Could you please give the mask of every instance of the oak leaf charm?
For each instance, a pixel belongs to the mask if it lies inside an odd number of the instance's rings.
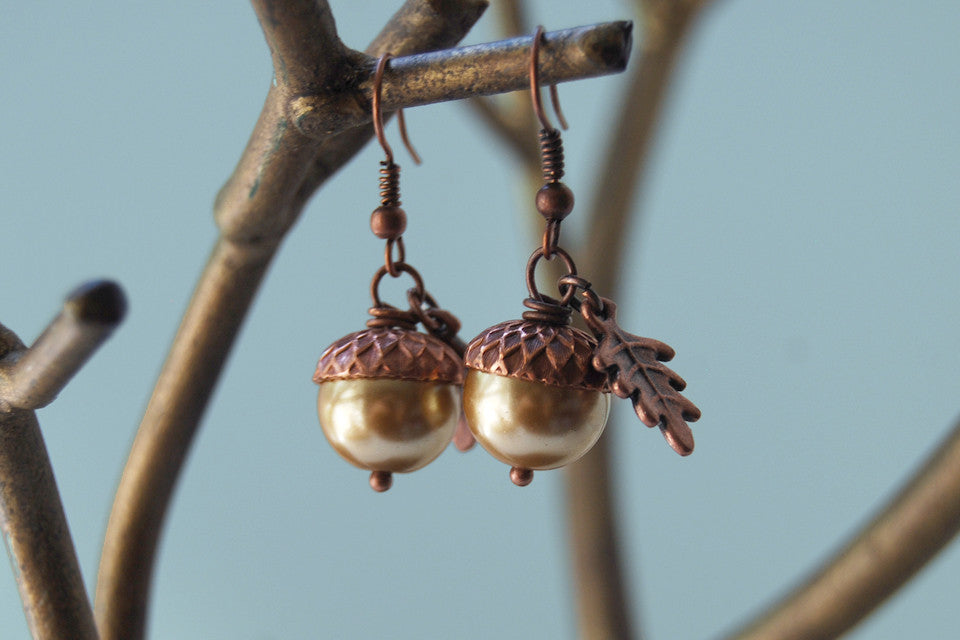
[[[694,446],[693,435],[687,423],[698,420],[702,412],[680,393],[687,385],[680,376],[662,363],[671,360],[675,354],[674,350],[663,342],[626,333],[616,322],[616,306],[610,299],[598,298],[601,303],[599,310],[595,305],[583,304],[581,310],[584,319],[599,341],[593,360],[593,367],[607,374],[610,388],[618,397],[631,399],[635,411],[640,420],[649,427],[659,426],[667,442],[678,453],[684,456],[692,453]]]

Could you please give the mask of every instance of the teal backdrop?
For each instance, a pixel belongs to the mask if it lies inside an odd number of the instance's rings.
[[[881,504],[960,416],[960,189],[960,4],[949,2],[719,0],[703,17],[681,59],[637,207],[645,218],[630,228],[619,317],[631,331],[661,339],[678,349],[674,364],[701,410],[693,456],[681,458],[619,402],[612,434],[627,577],[649,639],[710,639],[735,626],[817,564]],[[560,472],[542,473],[523,491],[508,483],[506,468],[479,449],[463,456],[453,449],[382,496],[369,490],[365,474],[337,458],[316,424],[313,367],[326,344],[364,325],[369,279],[382,259],[382,244],[368,231],[368,214],[376,204],[379,149],[370,146],[316,196],[281,249],[237,342],[185,469],[163,535],[149,626],[152,639],[192,639],[576,637]],[[88,278],[113,277],[128,291],[131,312],[122,327],[51,405],[39,413],[88,587],[92,590],[106,518],[129,445],[171,337],[216,236],[212,200],[241,154],[271,80],[270,55],[247,2],[4,2],[0,22],[0,320],[30,343],[74,285]],[[410,109],[409,130],[426,164],[415,168],[402,153],[407,253],[441,303],[461,315],[466,337],[522,312],[524,263],[534,245],[524,233],[533,195],[514,182],[520,166],[461,103]],[[960,622],[960,547],[954,545],[854,634],[856,640],[953,637]],[[586,203],[625,75],[562,85],[569,184]],[[530,17],[552,29],[631,17],[627,2],[532,2]],[[362,49],[400,2],[340,2],[331,2],[345,43]],[[12,571],[0,565],[0,638],[27,637]],[[471,44],[498,38],[492,13],[466,38]],[[571,247],[583,221],[575,211],[564,234]]]

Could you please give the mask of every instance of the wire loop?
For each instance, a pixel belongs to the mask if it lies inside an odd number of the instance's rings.
[[[399,276],[402,270],[398,266],[405,263],[405,247],[402,237],[388,239],[385,248],[385,267],[386,271],[390,276],[395,278]],[[395,245],[397,248],[397,258],[393,259],[393,249]]]
[[[531,298],[537,301],[551,301],[551,299],[538,291],[535,280],[535,270],[540,258],[553,259],[546,256],[542,247],[538,247],[531,255],[527,264],[526,277],[527,288]],[[565,276],[577,276],[576,266],[571,256],[564,250],[558,246],[553,248],[553,254],[558,255],[564,262],[568,272]],[[576,292],[576,287],[569,286],[565,291],[561,288],[562,298],[555,303],[565,307],[570,307]]]
[[[384,127],[382,111],[382,85],[383,77],[388,61],[393,58],[393,54],[386,52],[378,59],[374,75],[371,104],[372,118],[375,135],[385,154],[388,164],[393,164],[394,159],[392,149],[384,136]],[[402,109],[397,111],[398,124],[401,138],[415,164],[421,164],[421,159],[410,142],[407,132],[404,115]]]
[[[545,40],[543,26],[539,25],[536,30],[531,47],[531,54],[529,71],[531,95],[535,114],[544,130],[554,130],[543,108],[540,89],[539,68],[539,53],[541,42]],[[566,130],[568,126],[559,105],[559,100],[556,85],[550,84],[549,91],[555,114],[562,129]]]
[[[555,252],[559,250],[560,220],[551,219],[547,221],[543,236],[541,251],[545,259],[549,261]]]
[[[413,290],[417,296],[422,298],[426,295],[422,278],[415,268],[403,262],[397,262],[393,265],[396,271],[396,275],[391,274],[386,265],[379,268],[372,280],[370,289],[371,297],[375,307],[391,306],[383,303],[379,295],[379,285],[384,276],[389,274],[393,277],[398,277],[402,273],[407,273],[413,278],[415,286]]]

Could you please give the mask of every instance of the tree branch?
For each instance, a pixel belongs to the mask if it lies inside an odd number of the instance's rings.
[[[728,636],[728,640],[794,640],[838,637],[852,628],[904,584],[951,541],[960,529],[960,421],[937,449],[880,513],[841,550],[814,574],[781,600],[740,630]]]
[[[317,90],[326,86],[332,86],[339,82],[340,72],[352,52],[341,42],[337,35],[334,19],[326,0],[284,0],[280,2],[268,0],[251,0],[271,53],[278,84],[284,87],[293,94]]]
[[[389,72],[384,75],[381,89],[383,110],[387,111],[439,102],[520,90],[529,85],[529,53],[532,35],[496,42],[395,58],[390,61]],[[628,22],[613,22],[546,33],[542,51],[541,76],[544,85],[620,72],[625,68],[630,49],[632,24]],[[370,121],[373,84],[373,63],[371,59],[365,67],[354,90],[316,96],[303,96],[292,99],[290,109],[292,122],[308,137],[323,138],[332,132]]]
[[[26,349],[14,333],[0,325],[0,524],[10,555],[31,634],[36,640],[60,640],[64,638],[96,640],[97,636],[92,612],[50,462],[33,408],[48,404],[123,318],[125,307],[124,295],[114,283],[93,282],[78,289],[68,297],[63,309],[30,349]]]
[[[579,254],[583,256],[582,271],[604,295],[615,298],[619,289],[624,247],[638,184],[642,178],[659,115],[672,75],[675,60],[697,9],[704,3],[688,4],[679,0],[642,1],[644,32],[640,57],[630,76],[626,97],[621,102],[616,126],[611,128],[605,153],[587,212],[589,233]],[[589,453],[568,468],[566,476],[568,517],[581,639],[634,638],[634,631],[623,573],[625,564],[618,544],[614,489],[610,476],[609,437],[605,434]]]
[[[644,38],[640,57],[629,78],[627,89],[616,118],[616,126],[610,129],[606,146],[607,152],[601,162],[588,210],[590,233],[583,252],[591,262],[589,273],[601,290],[613,291],[617,285],[616,276],[622,262],[624,239],[629,236],[629,226],[639,223],[640,215],[634,215],[636,196],[644,171],[676,59],[695,15],[695,9],[678,0],[659,0],[655,2],[644,2]]]
[[[296,219],[310,195],[371,138],[369,128],[359,128],[321,142],[309,140],[287,124],[282,97],[288,89],[281,85],[268,94],[266,105],[237,168],[220,193],[214,209],[222,234],[198,283],[147,408],[118,489],[107,530],[99,574],[96,601],[97,620],[104,640],[136,640],[144,636],[151,577],[162,523],[181,468],[219,374],[263,276],[283,236]],[[401,52],[453,45],[463,36],[485,7],[485,0],[435,2],[413,0],[400,9],[370,48],[375,53],[386,47]],[[302,10],[302,2],[272,2],[273,13]],[[285,38],[270,31],[289,21],[281,20],[263,27],[279,43]],[[334,26],[325,20],[319,31],[330,34]],[[283,75],[277,72],[277,84],[283,85]]]
[[[532,129],[531,125],[532,121],[527,118],[521,118],[519,124],[508,116],[507,109],[497,106],[491,98],[475,98],[466,102],[483,122],[521,161],[524,165],[530,167],[539,176],[539,164],[540,160],[535,137],[531,136]]]
[[[61,640],[68,637],[83,640],[97,640],[97,634],[92,611],[50,462],[35,413],[30,410],[16,410],[0,413],[0,522],[10,556],[31,635],[36,640]]]
[[[498,20],[501,26],[501,32],[508,37],[512,37],[531,32],[525,4],[522,0],[502,0],[495,5]]]
[[[688,20],[662,20],[664,10],[676,10],[678,15],[689,17],[694,9],[681,2],[666,1],[657,11],[645,2],[639,7],[644,15],[643,53],[631,76],[630,89],[621,104],[617,126],[612,128],[599,183],[588,209],[588,227],[591,231],[585,243],[583,270],[601,291],[612,292],[618,287],[617,276],[622,262],[624,227],[633,202],[637,182],[640,176],[676,52],[679,48]],[[624,565],[618,543],[613,490],[609,475],[609,450],[604,436],[587,455],[567,469],[567,510],[580,633],[581,638],[635,638],[635,633],[623,573]],[[539,155],[533,145],[529,145],[501,112],[478,100],[471,104],[491,128],[522,160],[533,183],[539,184]],[[520,12],[511,7],[506,20],[517,20]],[[518,100],[529,115],[526,94]],[[663,25],[674,26],[674,31],[664,32]],[[615,199],[612,212],[608,198]]]
[[[610,472],[609,436],[603,436],[588,454],[566,469],[567,501],[567,513],[574,577],[572,581],[578,610],[579,637],[588,640],[612,639],[633,640],[641,636],[635,632],[634,616],[624,576],[626,565],[619,545],[615,498]]]
[[[0,362],[0,411],[4,406],[22,409],[36,409],[48,405],[72,377],[122,320],[126,309],[126,301],[120,288],[112,282],[94,281],[81,286],[69,295],[61,312],[28,350],[21,353],[15,361],[9,355],[6,362]]]

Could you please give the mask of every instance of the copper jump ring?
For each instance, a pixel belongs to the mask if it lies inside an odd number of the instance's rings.
[[[537,290],[535,279],[535,273],[536,267],[540,259],[546,257],[542,247],[538,247],[532,254],[528,262],[526,273],[526,282],[529,294],[534,299],[538,301],[544,301],[546,297]],[[577,276],[576,266],[572,258],[566,251],[559,247],[554,247],[553,254],[558,255],[564,262],[567,269],[567,276]],[[565,291],[561,290],[562,296],[558,303],[560,306],[570,306],[577,289],[573,286],[568,286]]]
[[[435,300],[429,292],[423,291],[412,288],[407,291],[407,297],[411,312],[416,314],[422,324],[430,333],[440,329],[440,323],[437,319],[430,315],[431,311],[436,310],[438,306]]]
[[[601,298],[592,288],[592,284],[583,277],[576,275],[567,275],[560,278],[558,282],[559,289],[569,288],[575,291],[579,290],[583,299],[582,303],[575,299],[571,302],[574,307],[579,308],[583,305],[587,307],[596,314],[602,314],[604,311],[604,305]]]
[[[410,275],[414,281],[416,295],[422,298],[425,294],[424,284],[421,276],[417,270],[408,264],[401,262],[394,263],[398,275],[402,272]],[[381,281],[389,272],[387,266],[382,266],[378,270],[372,280],[370,289],[371,297],[375,307],[385,306],[380,298],[378,289]]]

